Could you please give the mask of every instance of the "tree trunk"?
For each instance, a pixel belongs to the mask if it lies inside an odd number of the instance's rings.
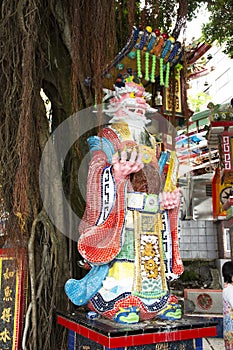
[[[67,0],[63,1],[23,0],[15,1],[1,0],[1,26],[0,30],[1,50],[1,69],[0,80],[2,91],[0,98],[0,144],[1,148],[0,173],[1,194],[4,202],[4,209],[8,214],[7,233],[2,244],[3,247],[27,247],[29,267],[29,282],[28,305],[23,340],[26,350],[42,349],[47,350],[66,348],[67,333],[56,324],[56,310],[67,310],[72,309],[64,292],[64,284],[69,277],[80,278],[83,273],[78,268],[77,261],[79,257],[76,247],[76,242],[70,240],[55,227],[44,207],[41,199],[39,182],[40,162],[45,146],[53,131],[74,113],[101,101],[102,93],[102,74],[105,67],[119,51],[125,43],[135,22],[139,22],[139,1],[89,0]],[[67,201],[78,216],[82,215],[85,203],[77,184],[77,179],[79,172],[85,178],[85,169],[80,169],[80,165],[87,150],[87,145],[81,137],[71,148],[65,160],[60,159],[59,151],[56,155],[58,163],[64,161],[62,178]],[[41,87],[51,103],[50,120],[48,118],[40,94]],[[150,0],[153,11],[147,17],[148,21],[155,20],[159,5]],[[63,201],[61,195],[53,206],[60,206],[59,211],[63,212]],[[61,136],[60,148],[64,141]],[[51,195],[48,190],[47,196]]]

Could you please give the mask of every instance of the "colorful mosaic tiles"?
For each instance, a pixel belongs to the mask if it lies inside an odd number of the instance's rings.
[[[122,88],[118,88],[115,95],[107,91],[112,100],[109,107],[105,112],[112,117],[109,126],[104,128],[97,136],[93,136],[88,139],[92,157],[89,167],[87,187],[86,208],[82,221],[79,227],[80,237],[78,243],[78,249],[83,258],[93,267],[81,281],[69,280],[66,285],[66,293],[76,305],[83,305],[87,304],[90,309],[107,318],[123,323],[132,323],[153,318],[160,315],[163,319],[167,317],[175,319],[181,317],[179,305],[170,298],[167,281],[178,277],[183,272],[183,266],[179,255],[178,238],[178,217],[180,193],[176,186],[178,164],[175,152],[170,152],[170,157],[161,153],[155,139],[149,133],[146,129],[148,121],[145,115],[146,110],[151,110],[144,97],[145,91],[143,87],[131,81]],[[88,285],[92,287],[87,294]],[[160,155],[164,160],[159,160]]]

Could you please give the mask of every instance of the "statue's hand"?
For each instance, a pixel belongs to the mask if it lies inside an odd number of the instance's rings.
[[[128,151],[128,153],[124,150],[120,151],[114,155],[113,155],[112,159],[113,171],[115,179],[118,182],[123,179],[124,179],[129,175],[132,173],[135,173],[142,169],[144,165],[142,161],[142,156],[140,152],[139,152],[134,148],[130,154]]]

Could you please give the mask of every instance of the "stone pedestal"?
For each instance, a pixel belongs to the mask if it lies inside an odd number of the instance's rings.
[[[177,350],[182,348],[184,350],[203,350],[202,338],[216,336],[217,333],[216,328],[217,323],[212,321],[197,317],[190,317],[184,316],[181,320],[173,321],[150,320],[130,325],[119,324],[106,319],[101,318],[94,320],[87,320],[85,312],[77,312],[70,314],[59,313],[57,317],[57,323],[69,329],[69,337],[68,350],[106,350],[110,349],[121,350]]]

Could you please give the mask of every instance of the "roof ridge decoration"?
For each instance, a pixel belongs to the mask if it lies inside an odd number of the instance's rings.
[[[161,33],[159,29],[154,30],[148,25],[144,30],[134,27],[131,35],[125,46],[114,59],[106,68],[103,73],[103,87],[112,87],[113,84],[120,87],[124,84],[125,80],[133,76],[136,83],[141,83],[145,86],[150,83],[155,83],[156,79],[157,79],[160,86],[168,87],[169,83],[170,70],[177,64],[180,62],[183,55],[183,51],[181,43],[171,36],[166,33]]]

